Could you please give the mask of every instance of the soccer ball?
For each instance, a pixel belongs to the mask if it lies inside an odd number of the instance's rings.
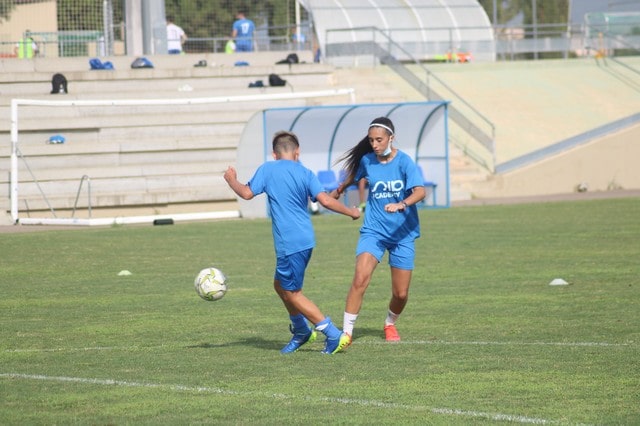
[[[194,282],[195,289],[198,295],[203,299],[209,301],[217,301],[224,297],[227,290],[226,277],[218,268],[210,267],[202,270],[197,276]]]

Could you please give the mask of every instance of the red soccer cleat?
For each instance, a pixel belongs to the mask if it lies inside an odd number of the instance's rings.
[[[385,334],[385,338],[387,342],[397,342],[401,340],[396,328],[395,325],[388,324],[390,325],[385,325],[384,330]]]

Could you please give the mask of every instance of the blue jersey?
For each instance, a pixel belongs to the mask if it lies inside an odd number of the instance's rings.
[[[369,153],[362,157],[355,178],[356,182],[365,177],[368,181],[369,191],[365,215],[361,233],[373,234],[385,242],[413,241],[420,236],[420,228],[417,207],[414,205],[407,207],[403,212],[389,213],[384,210],[386,204],[403,202],[412,192],[412,188],[424,185],[422,177],[416,165],[408,155],[398,150],[396,156],[388,163],[380,163],[374,153]]]
[[[248,184],[254,196],[265,192],[268,198],[276,256],[281,257],[315,247],[315,237],[311,219],[307,211],[309,198],[315,200],[317,195],[324,190],[315,174],[298,162],[289,160],[279,160],[265,163],[258,168]]]
[[[254,22],[248,19],[244,18],[235,21],[232,28],[236,31],[236,39],[235,39],[237,51],[251,51],[253,46],[252,45],[252,39],[255,28]]]

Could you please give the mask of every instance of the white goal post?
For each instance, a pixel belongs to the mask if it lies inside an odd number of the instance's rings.
[[[80,219],[76,218],[52,218],[20,217],[19,206],[19,158],[21,154],[19,146],[19,108],[25,106],[34,107],[98,107],[137,106],[165,106],[198,105],[229,103],[255,102],[279,100],[320,98],[325,97],[348,96],[350,103],[355,103],[355,90],[351,88],[330,90],[252,95],[214,97],[202,98],[156,99],[83,100],[61,100],[57,101],[26,99],[11,99],[11,144],[9,192],[11,217],[14,224],[35,225],[81,225],[85,226],[138,223],[152,223],[157,220],[192,220],[239,217],[240,211],[153,215],[125,217]]]

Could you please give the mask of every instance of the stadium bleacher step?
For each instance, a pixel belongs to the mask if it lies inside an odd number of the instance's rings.
[[[235,201],[221,178],[221,170],[232,161],[246,122],[254,114],[266,108],[346,103],[345,96],[304,101],[260,101],[213,104],[206,107],[194,105],[167,112],[167,108],[128,108],[89,107],[82,112],[42,107],[21,107],[19,118],[20,150],[51,192],[51,198],[67,208],[75,198],[82,173],[92,177],[99,206],[106,208],[110,202],[124,209],[126,203],[187,202],[188,194],[195,194],[197,203]],[[88,71],[86,58],[37,59],[32,61],[0,60],[0,115],[9,119],[11,101],[14,97],[49,100],[188,98],[207,96],[231,96],[261,93],[287,93],[304,90],[320,90],[354,87],[356,103],[386,103],[424,101],[424,97],[386,67],[339,68],[324,64],[274,65],[282,53],[268,54],[260,51],[251,67],[234,67],[230,55],[197,55],[174,58],[166,55],[154,59],[156,70],[130,70],[131,57],[114,57],[116,72]],[[528,61],[520,63],[435,64],[431,70],[462,94],[496,124],[497,163],[637,112],[637,92],[606,69],[585,60],[569,61]],[[491,174],[454,145],[450,144],[451,201],[470,199]],[[243,87],[253,80],[266,80],[270,72],[279,73],[291,83],[291,87],[258,89]],[[21,190],[33,210],[43,203],[30,176],[20,169]],[[49,95],[52,72],[62,72],[70,76],[70,95]],[[0,207],[5,213],[9,206],[9,177],[7,172],[0,177],[0,184],[7,189],[0,194]],[[10,119],[0,120],[0,137],[10,141]],[[67,140],[63,145],[46,144],[47,138],[56,133],[64,134]],[[117,182],[118,173],[135,177],[126,185]],[[204,69],[192,67],[199,59],[207,59],[210,66]],[[180,176],[171,180],[163,172],[163,164]],[[5,148],[0,154],[0,160],[8,165],[10,150]],[[61,179],[65,183],[54,187],[49,178]],[[208,173],[198,174],[197,169],[208,167]],[[206,189],[190,189],[190,182]],[[483,195],[494,189],[483,186]],[[581,75],[581,83],[576,82],[575,74]],[[193,90],[178,90],[187,86]]]

